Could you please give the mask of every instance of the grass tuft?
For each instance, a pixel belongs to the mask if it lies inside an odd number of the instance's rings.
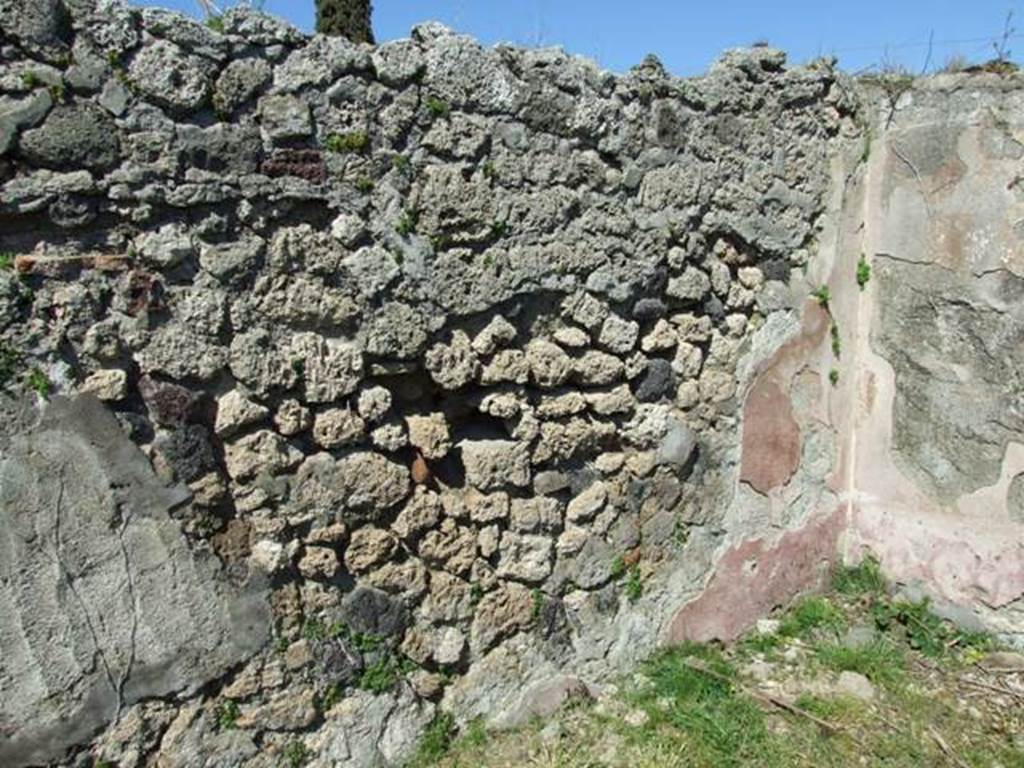
[[[871,274],[871,267],[864,254],[861,254],[857,264],[856,277],[857,284],[861,290],[864,290],[870,280]]]
[[[845,629],[846,621],[842,611],[826,597],[808,597],[796,602],[779,624],[778,634],[783,637],[798,638],[807,638],[824,632],[837,634]]]
[[[850,647],[834,642],[822,643],[815,646],[815,659],[824,666],[836,672],[850,671],[862,674],[874,683],[882,685],[892,685],[904,679],[905,663],[903,652],[887,638],[880,637],[865,645]]]
[[[854,566],[839,565],[834,571],[832,577],[832,588],[841,595],[852,596],[869,595],[880,596],[885,594],[887,586],[878,560],[868,555],[858,564]]]
[[[345,133],[333,133],[328,135],[324,141],[324,145],[327,150],[334,153],[345,154],[355,154],[365,152],[369,146],[369,135],[364,131],[353,131]]]

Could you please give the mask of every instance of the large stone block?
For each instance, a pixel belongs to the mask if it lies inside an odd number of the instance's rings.
[[[127,439],[114,417],[91,395],[72,400],[56,397],[33,428],[10,436],[0,466],[0,663],[0,764],[14,768],[58,759],[66,749],[89,738],[137,700],[179,693],[190,694],[250,656],[266,642],[269,634],[269,609],[257,590],[240,595],[218,577],[219,565],[211,556],[192,553],[169,511],[189,500],[186,489],[160,485],[143,454]]]

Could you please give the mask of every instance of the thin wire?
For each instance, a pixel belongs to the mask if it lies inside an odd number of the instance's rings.
[[[831,50],[835,53],[844,53],[880,50],[899,50],[917,48],[926,48],[930,45],[928,41],[920,42],[884,45],[856,46]],[[931,44],[936,47],[943,46],[970,45],[975,44],[989,44],[1003,39],[1002,35],[991,36],[992,37],[955,40],[935,41]],[[1006,40],[1024,39],[1024,32],[1006,36]]]

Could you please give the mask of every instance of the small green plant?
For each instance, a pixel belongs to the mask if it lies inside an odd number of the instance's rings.
[[[904,658],[898,647],[885,637],[879,637],[862,646],[851,647],[838,643],[823,643],[815,646],[815,658],[822,665],[836,672],[850,671],[860,673],[873,682],[884,684],[897,683],[904,675]]]
[[[29,70],[22,73],[21,78],[24,86],[29,89],[35,89],[41,85],[41,81],[36,72]]]
[[[482,170],[483,175],[487,179],[491,179],[495,178],[496,174],[495,164],[489,160],[483,163]]]
[[[34,367],[29,373],[27,381],[27,386],[39,396],[44,399],[48,399],[52,391],[52,383],[46,373],[37,367]]]
[[[490,232],[492,239],[501,239],[508,233],[508,225],[507,221],[500,220],[496,220],[491,224]]]
[[[284,755],[288,768],[300,768],[306,764],[312,757],[310,750],[303,742],[295,740],[289,743],[284,751]]]
[[[686,733],[688,751],[695,756],[694,765],[737,766],[747,764],[778,765],[765,715],[755,702],[741,693],[736,671],[719,650],[710,646],[687,643],[658,653],[642,667],[647,683],[637,694],[636,701],[650,717],[644,732],[654,738],[662,731]],[[742,762],[736,758],[740,755],[761,757],[760,762]]]
[[[404,175],[410,169],[411,163],[409,158],[403,154],[399,153],[392,156],[392,167],[397,172]]]
[[[461,736],[460,741],[470,747],[480,747],[487,743],[488,739],[488,734],[483,717],[478,717],[469,722]]]
[[[857,264],[856,277],[857,284],[861,290],[864,290],[870,279],[871,275],[871,267],[864,254],[861,254]]]
[[[6,390],[9,385],[13,380],[17,373],[21,362],[21,356],[18,351],[4,341],[0,341],[0,391]]]
[[[454,717],[449,713],[439,713],[424,731],[417,748],[416,754],[411,762],[411,766],[431,766],[436,764],[448,753],[453,741],[455,733],[455,726]]]
[[[16,256],[12,253],[8,252],[0,252],[0,271],[9,271],[14,269]]]
[[[478,583],[472,583],[469,590],[470,602],[474,605],[478,604],[483,597],[484,593],[482,586]]]
[[[367,194],[373,191],[374,187],[374,182],[369,176],[361,175],[355,181],[355,187],[361,194]]]
[[[828,310],[831,297],[830,294],[830,290],[827,284],[823,284],[811,293],[812,297],[818,301],[819,305]]]
[[[820,633],[837,634],[845,627],[845,619],[841,610],[825,597],[808,597],[800,600],[792,606],[780,623],[777,634],[783,637],[804,638]]]
[[[643,585],[640,571],[638,566],[633,566],[628,572],[625,584],[624,591],[627,598],[630,602],[635,602],[642,596],[643,590]]]
[[[898,600],[894,601],[880,600],[874,604],[872,611],[876,625],[881,631],[902,633],[910,647],[929,657],[941,657],[953,648],[972,648],[984,650],[992,646],[992,638],[988,634],[962,629],[944,620],[931,611],[929,599],[925,598],[919,601]]]
[[[344,698],[344,688],[338,683],[332,683],[317,700],[317,710],[322,714],[328,712]]]
[[[831,335],[831,344],[834,357],[838,359],[841,357],[841,353],[842,345],[840,331],[837,323],[833,320],[830,331]]]
[[[395,227],[396,232],[401,236],[405,237],[415,232],[419,219],[419,212],[415,209],[405,209]]]
[[[224,18],[218,14],[212,14],[206,18],[206,26],[211,30],[219,34],[224,34],[225,26]]]
[[[448,103],[434,96],[428,96],[424,103],[427,110],[433,118],[440,118],[445,117],[449,114],[450,110]]]
[[[834,571],[832,577],[832,588],[841,595],[852,596],[869,595],[880,596],[885,594],[887,586],[878,560],[871,556],[866,556],[859,564],[852,566],[839,565]]]
[[[532,618],[537,619],[540,615],[545,603],[545,597],[543,591],[538,588],[534,588],[531,593],[532,601]]]
[[[400,665],[393,655],[387,653],[379,660],[364,669],[357,683],[359,688],[376,693],[383,693],[393,688],[398,682],[401,671]]]
[[[121,67],[121,58],[118,52],[113,49],[109,49],[106,54],[106,60],[108,65],[111,69],[115,69]]]
[[[216,706],[215,713],[215,719],[219,730],[231,730],[235,728],[240,714],[240,710],[238,704],[232,700],[228,700]]]
[[[611,577],[615,580],[621,579],[626,572],[626,566],[624,556],[618,555],[613,561],[611,565]]]
[[[743,651],[763,654],[769,654],[779,648],[783,643],[783,638],[776,632],[753,632],[743,637],[739,642],[739,646]]]
[[[364,131],[353,131],[344,133],[332,133],[327,136],[324,142],[325,148],[330,152],[342,154],[353,154],[365,152],[369,146],[369,139],[368,134]]]
[[[870,126],[863,127],[864,135],[864,141],[860,158],[858,163],[866,165],[869,161],[872,153],[873,135]]]
[[[312,618],[305,621],[302,628],[302,634],[305,639],[311,641],[325,640],[328,636],[328,628],[323,622],[318,619]]]
[[[346,631],[337,633],[333,636],[346,636],[355,649],[361,652],[366,653],[375,651],[381,647],[383,643],[383,639],[377,636],[358,633],[350,633]]]
[[[49,91],[53,100],[58,103],[62,103],[66,97],[66,86],[62,81],[49,86]]]
[[[286,652],[290,646],[290,642],[287,637],[280,635],[274,640],[274,649],[278,654],[282,654]]]
[[[494,259],[493,255],[489,252],[484,254],[483,260],[483,264],[485,268],[489,269],[493,267],[494,263]]]
[[[447,247],[449,243],[449,238],[444,234],[435,234],[430,237],[431,246],[435,252],[439,252]]]
[[[832,386],[835,387],[838,385],[840,378],[840,372],[838,368],[833,367],[829,372],[829,380]]]

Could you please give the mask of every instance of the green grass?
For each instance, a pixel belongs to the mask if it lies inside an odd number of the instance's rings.
[[[46,373],[37,367],[30,371],[26,382],[28,387],[43,399],[48,399],[52,391],[52,383]]]
[[[840,372],[838,368],[832,367],[829,372],[829,379],[830,383],[834,388],[838,385],[840,378]]]
[[[419,212],[415,209],[405,209],[396,224],[395,229],[398,234],[405,237],[415,232],[419,219]]]
[[[0,252],[0,270],[5,271],[10,271],[14,269],[16,256],[10,252]]]
[[[343,686],[337,683],[332,683],[316,699],[316,708],[322,714],[331,710],[334,706],[345,698],[345,691]]]
[[[395,171],[401,174],[405,174],[409,169],[411,164],[409,158],[403,154],[396,154],[392,156],[392,166]]]
[[[833,354],[837,360],[841,357],[842,346],[840,332],[838,325],[834,320],[831,325],[831,342]]]
[[[0,340],[0,391],[6,390],[8,386],[12,383],[18,372],[22,359],[21,354],[13,347],[4,341]]]
[[[851,596],[869,595],[880,596],[885,594],[887,586],[878,560],[868,555],[859,564],[852,566],[839,565],[833,572],[831,583],[832,589],[840,595]]]
[[[755,759],[762,765],[770,765],[781,756],[780,750],[767,729],[764,713],[753,700],[738,694],[736,671],[718,650],[705,646],[687,644],[658,654],[644,666],[642,673],[649,682],[637,696],[636,702],[650,717],[643,731],[645,737],[654,737],[667,726],[685,734],[690,753],[699,763],[726,767],[744,765]],[[701,664],[714,675],[694,667]]]
[[[744,637],[734,648],[689,643],[657,652],[597,705],[581,703],[510,733],[487,733],[478,721],[456,736],[453,721],[443,716],[431,725],[410,768],[508,768],[512,766],[559,768],[842,768],[859,765],[895,768],[953,765],[1024,768],[1024,752],[1013,744],[1013,735],[1024,731],[1024,710],[1007,712],[984,695],[971,700],[981,711],[975,717],[965,715],[954,679],[966,670],[961,657],[990,646],[992,639],[956,628],[932,614],[926,602],[892,601],[877,561],[869,557],[857,565],[835,568],[830,594],[799,599],[781,616],[777,633]],[[861,673],[875,685],[875,697],[868,703],[828,690],[843,671]],[[854,648],[842,643],[848,627],[869,625],[876,620],[876,637]],[[764,686],[762,672],[754,673],[752,651],[764,654],[755,662],[784,687]],[[925,665],[920,664],[936,638],[948,649]],[[771,704],[771,695],[796,705],[798,712]],[[633,572],[622,563],[620,578]],[[830,724],[827,729],[802,711]]]
[[[814,649],[815,659],[826,668],[836,672],[855,672],[863,675],[876,684],[887,686],[893,685],[903,680],[905,671],[905,659],[900,649],[886,637],[880,637],[862,646],[850,647],[834,642],[825,642],[817,644]]]
[[[334,153],[347,154],[363,153],[369,148],[369,139],[368,134],[364,131],[353,131],[344,133],[332,133],[328,135],[324,141],[324,145],[327,150]]]
[[[359,688],[375,693],[382,693],[390,690],[396,686],[403,674],[403,666],[400,659],[391,653],[387,651],[379,660],[367,666],[361,674],[357,682]]]
[[[215,710],[215,719],[219,730],[231,730],[235,728],[238,719],[240,715],[240,710],[238,704],[232,700],[227,700],[218,705]]]
[[[496,220],[491,225],[490,235],[494,239],[502,239],[508,232],[508,225],[506,221]]]
[[[545,603],[545,597],[543,591],[538,588],[534,588],[531,593],[532,601],[532,615],[534,619],[539,617]]]
[[[420,740],[416,754],[407,764],[405,768],[423,768],[434,765],[447,754],[455,738],[455,726],[454,719],[448,712],[437,715],[427,728]]]
[[[833,635],[840,633],[845,629],[846,621],[842,610],[826,597],[808,597],[800,600],[794,604],[781,621],[777,632],[781,637],[798,638],[808,638],[816,634],[827,633]]]
[[[634,566],[629,569],[624,588],[625,595],[630,602],[635,602],[643,595],[643,585],[639,567]]]
[[[309,762],[313,756],[307,746],[302,741],[291,741],[284,750],[284,757],[288,768],[300,768]]]
[[[819,288],[812,292],[811,296],[818,301],[819,305],[828,310],[831,298],[829,286],[823,283]]]
[[[856,280],[859,287],[863,291],[870,280],[871,274],[871,267],[863,253],[861,255],[857,264],[856,275]]]
[[[995,643],[987,633],[964,629],[944,620],[931,611],[929,601],[925,599],[920,601],[893,600],[881,600],[875,603],[872,610],[876,625],[881,630],[900,635],[912,649],[919,651],[924,655],[935,658],[943,656],[956,649],[989,650]]]
[[[424,104],[429,114],[435,118],[440,118],[448,116],[450,112],[450,107],[448,103],[434,96],[428,96],[425,101]]]

